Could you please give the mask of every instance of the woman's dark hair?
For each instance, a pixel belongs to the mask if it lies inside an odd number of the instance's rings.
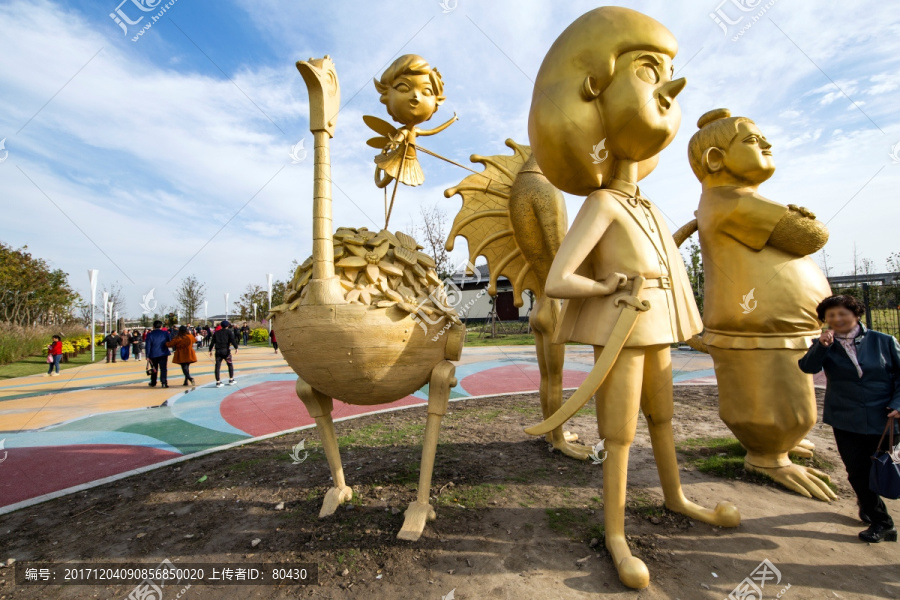
[[[864,314],[865,310],[864,306],[855,297],[848,295],[836,295],[824,299],[816,308],[817,316],[820,321],[825,321],[825,314],[828,309],[836,307],[843,307],[850,311],[858,318]]]
[[[53,335],[52,338],[56,340],[60,340],[61,342],[61,335],[57,334]]]
[[[181,337],[182,336],[187,334],[187,327],[183,325],[179,327],[178,333]]]

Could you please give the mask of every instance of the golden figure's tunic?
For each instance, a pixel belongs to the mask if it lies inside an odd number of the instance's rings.
[[[615,271],[631,278],[641,274],[647,281],[639,297],[650,302],[651,308],[640,315],[625,347],[640,347],[684,341],[702,330],[702,321],[696,305],[682,258],[660,212],[650,201],[642,197],[636,186],[613,179],[607,188],[596,191],[587,197],[576,219],[590,223],[609,223],[598,242],[576,273],[600,282]],[[572,341],[604,347],[623,307],[613,305],[617,297],[631,294],[631,281],[625,287],[607,296],[566,299],[554,337],[555,344]]]
[[[830,286],[821,270],[809,256],[797,256],[766,244],[775,226],[789,209],[749,190],[735,187],[719,187],[705,190],[701,197],[697,216],[705,279],[704,309],[703,320],[705,327],[703,341],[710,346],[729,349],[753,349],[758,348],[807,350],[813,336],[819,336],[820,326],[815,309],[820,301],[831,294]]]

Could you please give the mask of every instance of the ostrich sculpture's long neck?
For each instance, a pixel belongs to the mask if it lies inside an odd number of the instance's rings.
[[[334,133],[340,102],[339,84],[333,62],[327,55],[323,58],[297,62],[297,67],[307,85],[309,96],[310,129],[314,136],[314,189],[313,212],[313,273],[302,305],[329,305],[346,304],[339,281],[334,272],[334,257],[333,244],[331,178],[329,146]]]

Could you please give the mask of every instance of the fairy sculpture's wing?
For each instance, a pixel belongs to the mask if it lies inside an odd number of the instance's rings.
[[[462,198],[463,204],[453,223],[446,245],[447,251],[452,251],[457,235],[467,239],[469,251],[469,262],[473,264],[478,256],[483,256],[487,259],[490,275],[488,293],[495,296],[497,279],[501,275],[507,277],[513,286],[513,293],[516,306],[522,306],[522,294],[527,288],[541,293],[538,280],[516,242],[509,212],[509,200],[511,188],[519,171],[531,154],[531,148],[508,139],[505,144],[515,152],[511,155],[482,156],[473,154],[471,161],[485,165],[483,172],[466,176],[458,185],[445,190],[444,195],[448,198],[458,193]]]
[[[367,126],[375,132],[381,135],[370,139],[366,142],[369,146],[380,149],[383,148],[391,142],[391,138],[398,133],[397,128],[385,121],[377,117],[369,115],[364,115],[363,119]]]

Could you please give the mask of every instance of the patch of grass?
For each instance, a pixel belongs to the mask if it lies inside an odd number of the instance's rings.
[[[338,437],[338,443],[341,450],[350,446],[360,446],[383,447],[411,441],[421,445],[425,427],[425,423],[410,423],[394,426],[389,423],[374,423],[352,431]]]
[[[655,517],[661,517],[665,514],[665,510],[664,504],[658,501],[645,491],[641,490],[633,490],[628,496],[626,503],[626,507],[633,513],[643,518],[648,519]]]
[[[228,465],[227,468],[234,471],[241,472],[247,471],[256,465],[267,461],[269,459],[259,458],[255,458],[253,459],[249,459]]]
[[[479,484],[474,486],[462,485],[456,486],[451,493],[442,494],[437,500],[439,505],[446,506],[453,506],[459,504],[467,508],[483,508],[493,499],[506,489],[506,486],[498,484]]]
[[[758,483],[770,483],[772,479],[761,473],[744,470],[744,458],[747,452],[736,439],[731,437],[702,437],[688,439],[676,444],[677,449],[686,455],[690,463],[701,472],[728,479],[738,479]]]
[[[831,462],[822,458],[816,453],[814,453],[812,458],[805,458],[790,456],[791,460],[796,464],[804,466],[811,467],[821,470],[833,470],[836,466]]]
[[[487,332],[482,338],[480,329],[467,332],[465,345],[470,347],[487,346],[512,345],[535,345],[534,334],[524,334],[520,333],[506,334],[500,334],[495,338],[490,337],[490,332]]]
[[[338,565],[351,569],[355,566],[357,561],[361,556],[361,551],[357,549],[348,549],[348,550],[337,553],[336,558]]]
[[[5,380],[13,378],[46,373],[49,365],[46,361],[46,354],[36,356],[31,356],[20,359],[12,363],[0,366],[0,380]],[[84,366],[91,363],[89,350],[69,359],[69,361],[60,364],[60,371],[73,368]],[[105,361],[105,349],[98,347],[96,352],[97,362]]]
[[[551,529],[576,541],[588,541],[594,538],[603,539],[604,529],[602,523],[592,522],[594,517],[585,508],[572,508],[562,507],[560,508],[549,508],[545,509],[548,525]]]
[[[476,412],[475,415],[477,419],[483,422],[490,422],[496,419],[503,411],[500,409],[492,409],[494,410],[480,411]]]

